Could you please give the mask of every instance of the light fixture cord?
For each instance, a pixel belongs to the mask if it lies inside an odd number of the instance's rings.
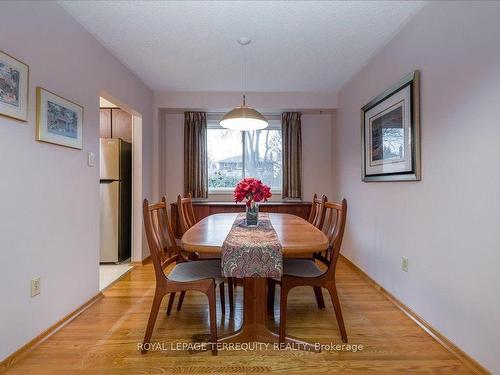
[[[243,65],[242,74],[243,92],[243,106],[247,105],[246,104],[246,45],[242,45],[241,47],[243,48]]]

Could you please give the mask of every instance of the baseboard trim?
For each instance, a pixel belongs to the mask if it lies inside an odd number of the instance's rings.
[[[346,257],[341,254],[340,257],[349,267],[359,274],[371,285],[376,289],[397,307],[418,325],[435,340],[456,357],[469,369],[476,374],[481,375],[491,375],[491,373],[475,360],[449,340],[449,339],[433,327],[420,316],[385,289],[369,276],[360,268]]]
[[[151,262],[151,257],[150,255],[146,257],[146,258],[141,261],[134,261],[130,263],[131,265],[136,266],[143,266]]]
[[[51,336],[86,310],[103,297],[103,294],[100,292],[75,310],[64,317],[27,343],[13,353],[2,361],[0,363],[0,373],[5,372],[16,363],[24,356],[33,350]]]

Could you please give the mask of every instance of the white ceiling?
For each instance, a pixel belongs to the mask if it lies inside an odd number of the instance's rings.
[[[247,91],[288,92],[335,92],[361,68],[400,28],[422,5],[422,1],[316,1],[312,2],[246,1],[232,2],[202,1],[60,1],[61,5],[80,23],[154,91],[240,91],[242,87],[242,48],[236,42],[237,37],[246,36],[253,40],[247,48]]]

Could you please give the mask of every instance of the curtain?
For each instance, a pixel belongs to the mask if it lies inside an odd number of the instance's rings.
[[[208,182],[207,171],[208,167],[207,156],[207,133],[206,112],[185,112],[184,131],[184,191],[185,195],[190,193],[193,198],[208,198]]]
[[[302,147],[301,124],[301,113],[295,112],[286,112],[282,114],[282,132],[283,178],[282,195],[283,199],[288,198],[302,198]]]

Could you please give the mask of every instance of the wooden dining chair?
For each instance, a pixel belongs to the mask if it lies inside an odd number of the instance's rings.
[[[309,217],[308,222],[314,225],[317,229],[323,230],[324,221],[325,215],[325,203],[327,202],[327,198],[324,194],[321,199],[317,198],[317,194],[314,194],[310,213]],[[269,313],[274,314],[275,285],[280,283],[279,280],[270,279],[268,282],[267,307]],[[325,304],[322,292],[320,287],[314,286],[313,288],[318,308],[321,309],[325,308]]]
[[[308,220],[313,225],[317,228],[321,230],[323,226],[325,215],[325,211],[324,206],[327,201],[327,197],[324,195],[320,198],[317,197],[317,194],[314,194],[310,214]]]
[[[341,203],[331,202],[326,202],[325,207],[326,217],[324,230],[329,240],[329,246],[326,257],[320,254],[315,254],[315,257],[329,266],[326,271],[321,270],[313,260],[301,259],[285,259],[283,266],[283,275],[281,279],[280,322],[279,338],[281,343],[285,341],[285,335],[287,311],[287,299],[289,291],[294,288],[300,286],[313,286],[327,289],[330,294],[341,335],[342,341],[347,343],[347,336],[336,286],[335,273],[345,227],[347,208],[347,202],[344,198]]]
[[[193,226],[197,221],[194,213],[192,197],[190,193],[188,196],[183,198],[180,194],[177,198],[177,206],[178,216],[182,235]],[[234,312],[234,292],[233,288],[234,284],[233,280],[228,280],[228,290],[230,313]],[[225,288],[224,283],[219,284],[222,314],[225,314]],[[220,257],[202,258],[198,253],[194,253],[190,254],[190,261],[205,260],[218,260],[220,263]],[[184,294],[181,293],[177,308],[178,312],[181,308]],[[173,302],[172,296],[167,309],[167,315],[170,314]]]
[[[165,198],[159,203],[150,205],[147,199],[143,200],[143,213],[146,236],[155,272],[156,284],[155,292],[144,340],[142,354],[146,353],[146,344],[150,343],[159,308],[164,296],[169,294],[172,300],[173,293],[181,292],[182,298],[186,291],[197,291],[205,294],[208,298],[211,344],[217,344],[216,302],[215,291],[216,285],[223,283],[224,279],[221,275],[220,261],[210,260],[191,262],[184,258],[175,243],[174,236],[167,214],[167,207]],[[164,270],[175,262],[175,265],[167,275]],[[212,345],[212,354],[217,355],[216,345]]]
[[[183,198],[181,195],[178,195],[177,200],[177,207],[180,226],[182,235],[183,234],[194,225],[197,221],[194,212],[191,193],[187,195],[189,196]]]
[[[323,230],[324,221],[325,217],[325,204],[327,201],[327,197],[323,194],[320,200],[317,196],[316,193],[313,198],[310,216],[308,221],[320,230]],[[325,306],[323,295],[321,291],[321,288],[317,287],[313,287],[314,292],[317,303],[319,309],[323,309]]]

